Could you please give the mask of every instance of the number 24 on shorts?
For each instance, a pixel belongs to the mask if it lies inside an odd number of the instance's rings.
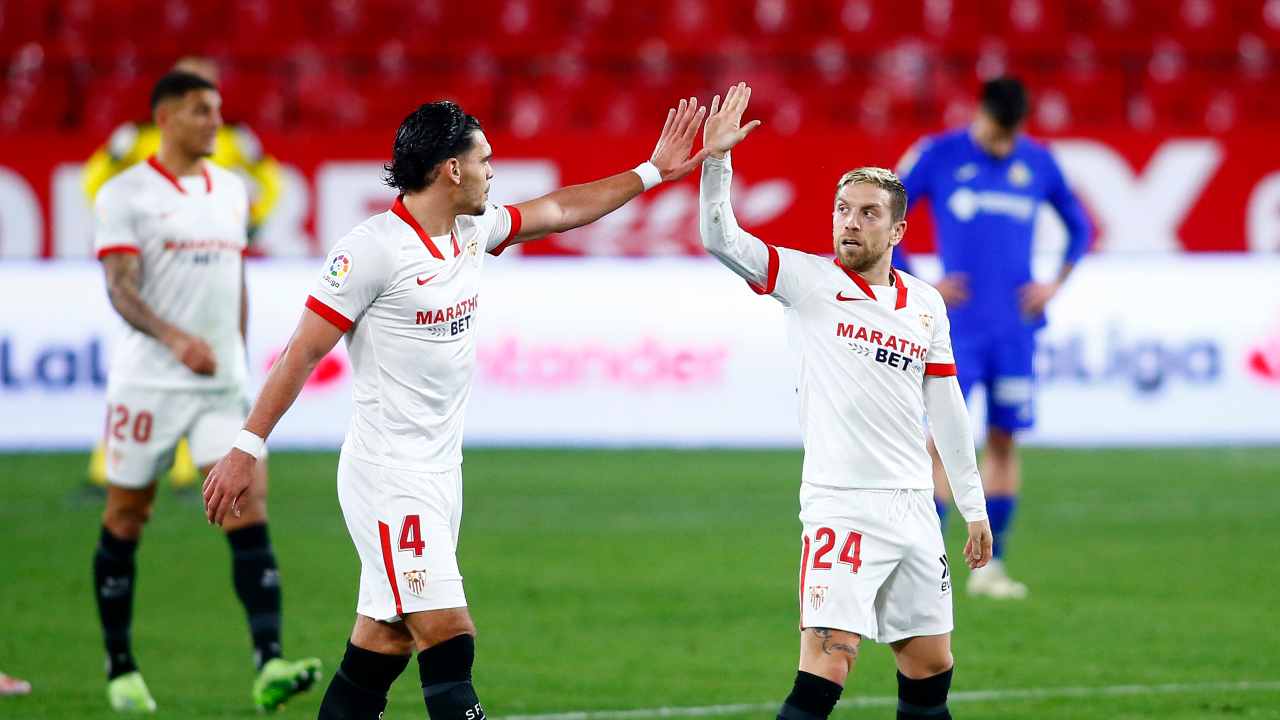
[[[815,540],[818,544],[813,557],[812,569],[817,570],[827,570],[833,567],[832,563],[824,559],[835,547],[837,540],[837,533],[829,527],[820,527],[815,534]],[[852,573],[857,573],[861,565],[860,555],[862,535],[858,532],[850,531],[846,537],[837,560],[838,563],[850,566]]]

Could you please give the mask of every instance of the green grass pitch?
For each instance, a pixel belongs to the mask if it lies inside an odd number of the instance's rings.
[[[490,716],[781,702],[795,673],[799,453],[779,451],[631,451],[473,450],[466,459],[466,510],[459,556],[479,636],[475,684]],[[956,692],[1254,681],[1270,689],[1233,690],[1175,687],[1159,693],[955,701],[956,718],[1280,718],[1280,449],[1027,451],[1026,487],[1011,543],[1010,570],[1033,590],[1024,603],[956,598]],[[0,718],[106,718],[101,645],[91,593],[90,564],[101,501],[79,487],[86,458],[73,454],[0,455],[0,669],[31,680],[36,690],[27,698],[0,698]],[[231,588],[229,551],[219,532],[205,525],[197,502],[163,490],[140,552],[134,631],[136,656],[165,718],[249,717],[252,672],[247,629]],[[280,452],[272,456],[271,527],[285,586],[285,653],[321,656],[330,672],[339,661],[353,616],[358,563],[337,509],[334,454]],[[895,686],[889,649],[868,644],[844,698],[892,697]],[[395,685],[386,718],[425,718],[414,664]],[[324,684],[285,709],[282,718],[314,718]],[[835,716],[892,718],[890,706],[853,707],[847,703]],[[953,513],[947,549],[958,558],[964,530]],[[763,710],[725,717],[773,717]],[[965,570],[953,562],[961,589]]]

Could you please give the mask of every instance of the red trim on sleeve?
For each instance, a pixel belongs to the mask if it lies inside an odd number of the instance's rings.
[[[497,246],[490,250],[490,254],[497,256],[503,252],[517,236],[522,226],[522,217],[520,211],[513,205],[502,206],[509,212],[511,223],[511,227],[507,237]]]
[[[766,280],[764,286],[748,282],[749,287],[758,294],[763,295],[767,295],[771,294],[775,291],[777,279],[780,268],[780,257],[777,250],[774,246],[766,244],[768,255],[768,263]]]
[[[891,273],[897,288],[897,293],[895,305],[895,310],[900,310],[906,307],[908,290],[900,275],[895,268],[891,268]]]
[[[445,259],[439,250],[433,243],[428,235],[404,205],[402,200],[403,195],[396,198],[391,208],[391,212],[396,215],[414,230],[420,240],[432,256],[441,261]]]
[[[876,300],[876,297],[869,284],[857,273],[846,268],[840,263],[837,257],[833,262],[841,271],[845,273],[864,294],[871,300]]]
[[[97,250],[96,257],[100,260],[106,256],[112,254],[120,253],[131,254],[139,254],[139,247],[128,245],[113,245],[101,248]]]
[[[379,536],[385,570],[393,596],[397,615],[404,616],[400,594],[397,585],[389,534],[389,526],[379,520],[378,524]]]
[[[308,296],[305,307],[316,313],[345,334],[352,328],[353,322],[314,296]]]
[[[945,377],[958,375],[955,363],[926,363],[925,370],[925,374],[931,376]]]

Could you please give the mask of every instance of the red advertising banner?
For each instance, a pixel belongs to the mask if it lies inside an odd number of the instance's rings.
[[[1099,229],[1094,248],[1101,252],[1280,252],[1280,144],[1259,130],[1212,137],[1164,137],[1132,133],[1047,140]],[[835,182],[845,170],[861,165],[895,166],[916,137],[903,135],[814,134],[774,135],[766,125],[735,151],[734,206],[741,224],[772,243],[818,252],[830,252],[830,214]],[[284,191],[280,203],[255,239],[259,252],[270,255],[320,254],[356,222],[389,206],[393,194],[378,181],[389,152],[393,131],[382,134],[279,135],[262,137],[264,149],[282,163]],[[100,141],[95,137],[48,135],[0,137],[0,258],[88,258],[92,231],[91,213],[80,183],[80,165]],[[528,199],[567,184],[581,183],[624,170],[649,157],[655,137],[577,134],[529,137],[490,137],[495,153],[494,200],[506,203]],[[701,253],[697,230],[697,171],[683,182],[657,188],[594,225],[523,246],[525,254],[632,256]],[[908,222],[907,249],[919,252],[933,249],[928,212],[914,212]],[[1056,230],[1051,219],[1042,226],[1049,247]]]

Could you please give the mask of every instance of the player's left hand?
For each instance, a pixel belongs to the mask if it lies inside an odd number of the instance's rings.
[[[1031,282],[1021,287],[1019,291],[1023,314],[1027,317],[1035,318],[1043,314],[1048,303],[1056,294],[1060,288],[1060,283],[1054,282]]]
[[[252,484],[256,459],[244,451],[233,448],[212,468],[203,484],[203,495],[206,517],[211,524],[221,525],[229,512],[235,517],[240,517],[240,502]]]
[[[992,557],[993,537],[988,519],[983,520],[967,523],[968,531],[968,539],[965,545],[963,554],[968,568],[972,570],[986,566]]]
[[[699,107],[696,97],[679,100],[678,107],[669,109],[665,125],[652,155],[649,161],[659,170],[663,182],[675,181],[684,177],[701,164],[707,153],[705,149],[690,158],[690,153],[706,112],[706,107]]]

